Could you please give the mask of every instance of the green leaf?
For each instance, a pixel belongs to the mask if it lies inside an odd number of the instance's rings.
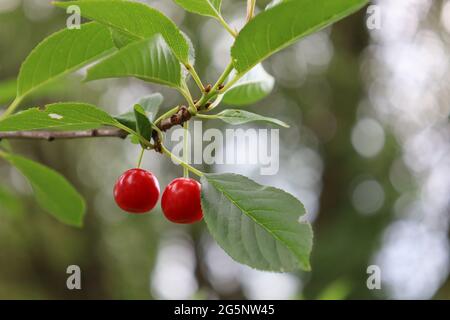
[[[16,96],[17,89],[16,80],[17,79],[9,79],[0,83],[0,105],[2,105],[7,104],[12,102]]]
[[[334,300],[332,301],[340,300],[346,300],[352,291],[352,284],[348,282],[345,278],[341,278],[336,280],[330,284],[321,291],[316,298],[318,300]]]
[[[79,7],[83,16],[119,30],[127,35],[141,39],[146,39],[157,34],[162,34],[167,43],[179,60],[185,64],[188,64],[189,51],[189,47],[184,37],[176,25],[167,17],[159,11],[141,3],[129,1],[119,1],[90,0],[88,1],[79,1],[55,2],[56,6],[64,8],[74,5]]]
[[[139,137],[135,135],[131,135],[129,136],[129,140],[132,144],[136,144],[136,145],[141,143]]]
[[[201,15],[208,16],[216,18],[220,18],[221,0],[174,0],[175,2],[189,12],[196,13]]]
[[[34,90],[30,93],[29,97],[32,99],[49,98],[53,98],[57,97],[66,96],[68,92],[67,87],[73,87],[79,83],[79,77],[75,76],[73,77],[65,77],[56,81],[50,81]],[[9,79],[4,82],[0,83],[0,105],[7,104],[12,102],[16,96],[17,92],[17,79]]]
[[[65,29],[54,34],[47,38],[36,47],[30,54],[23,63],[18,77],[17,90],[17,96],[22,97],[30,93],[40,87],[62,76],[70,73],[94,61],[109,52],[114,48],[110,33],[108,28],[96,23],[88,23],[82,25],[80,30],[75,29],[71,30]]]
[[[182,34],[188,44],[189,48],[189,52],[188,61],[191,66],[193,66],[195,65],[196,55],[195,48],[192,42],[192,41],[186,33],[182,32]],[[187,70],[185,70],[188,74]]]
[[[115,29],[111,28],[111,34],[116,47],[120,49],[134,42],[141,40],[141,39],[134,36],[131,36],[124,33]],[[181,33],[185,39],[188,44],[189,48],[189,55],[188,59],[189,63],[191,66],[195,65],[195,49],[191,40],[182,30]],[[189,74],[190,73],[186,70],[183,71],[187,74]]]
[[[68,181],[61,175],[55,171],[47,167],[28,159],[15,155],[2,153],[1,155],[14,166],[27,178],[31,185],[38,203],[43,209],[47,211],[57,219],[65,224],[78,227],[82,226],[85,213],[85,203],[82,197]]]
[[[4,150],[11,153],[12,149],[10,142],[8,141],[10,140],[3,139],[1,140],[0,141],[0,152],[2,148]]]
[[[270,94],[274,86],[274,78],[264,70],[264,69],[260,63],[244,76],[224,94],[223,101],[225,104],[241,106],[255,103]]]
[[[45,109],[33,108],[14,114],[1,121],[0,122],[0,131],[10,131],[33,130],[45,129],[58,130],[83,130],[94,129],[104,125],[116,126],[119,123],[104,111],[92,105],[81,103],[57,103],[48,105]]]
[[[236,70],[241,74],[246,72],[262,61],[278,51],[290,45],[300,39],[330,25],[331,24],[340,20],[358,10],[368,3],[368,0],[292,0],[283,2],[259,14],[246,25],[239,33],[231,50],[231,53]]]
[[[272,0],[265,8],[265,10],[268,10],[277,5],[285,1],[289,1],[287,0]]]
[[[89,69],[87,74],[86,81],[118,77],[135,77],[144,80],[174,87],[180,87],[182,78],[181,65],[168,46],[161,35],[156,35],[149,39],[141,40],[124,47],[114,54],[103,60]]]
[[[256,269],[280,272],[292,271],[296,269],[310,270],[309,258],[312,246],[312,230],[309,224],[300,222],[300,217],[305,214],[304,206],[296,198],[282,190],[271,187],[263,186],[243,176],[232,174],[206,174],[201,178],[202,188],[201,202],[205,220],[210,231],[216,241],[233,259]]]
[[[234,125],[238,125],[253,122],[259,121],[268,123],[280,126],[287,128],[290,126],[289,125],[280,120],[268,117],[262,116],[257,114],[242,110],[230,109],[226,109],[218,114],[209,116],[208,117],[220,119],[227,123]]]
[[[155,93],[150,95],[149,95],[139,100],[138,104],[141,105],[145,112],[145,113],[150,121],[153,122],[158,114],[159,108],[163,102],[164,98],[163,97],[160,93]]]
[[[155,93],[150,95],[139,100],[138,104],[142,107],[145,113],[148,118],[152,123],[155,119],[161,105],[163,101],[163,96],[159,93]],[[121,115],[114,117],[118,121],[129,128],[135,131],[137,130],[136,126],[136,122],[135,111],[125,113]]]
[[[130,44],[139,40],[141,39],[139,38],[128,35],[125,33],[113,28],[110,29],[113,41],[116,47],[116,48],[120,49]]]
[[[147,116],[145,111],[141,105],[138,104],[134,106],[134,111],[136,120],[137,128],[137,133],[141,136],[145,138],[146,140],[150,140],[151,139],[152,129],[152,124]],[[141,145],[144,147],[145,149],[145,145]]]
[[[11,214],[19,214],[23,212],[23,204],[20,198],[16,195],[11,192],[5,187],[0,185],[0,214],[3,210],[4,211]]]

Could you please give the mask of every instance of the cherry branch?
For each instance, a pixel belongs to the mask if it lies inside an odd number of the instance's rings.
[[[160,121],[160,122],[156,124],[158,128],[162,131],[167,131],[171,128],[177,125],[181,125],[181,126],[192,117],[192,114],[191,114],[186,106],[181,106],[178,111],[169,117]]]
[[[163,119],[158,122],[157,120],[156,127],[160,130],[153,130],[152,137],[155,143],[155,151],[156,151],[162,154],[163,150],[160,132],[164,132],[168,130],[177,125],[183,126],[183,124],[191,119],[192,115],[189,110],[186,106],[181,106],[177,111],[168,117]]]
[[[128,136],[128,133],[120,129],[114,128],[108,128],[106,129],[98,129],[79,131],[20,131],[0,132],[0,140],[5,139],[25,139],[44,140],[51,141],[59,139],[71,139],[90,138],[113,137],[124,139]]]
[[[43,140],[51,141],[59,139],[70,139],[93,138],[99,138],[114,137],[124,139],[129,135],[129,133],[119,128],[102,128],[104,129],[99,129],[76,131],[10,131],[0,132],[0,140],[5,139],[20,139]],[[177,125],[182,125],[192,117],[186,106],[181,106],[175,114],[168,118],[161,121],[157,126],[162,131],[166,131]]]
[[[100,129],[78,131],[16,131],[0,132],[0,140],[5,139],[20,139],[43,140],[51,141],[61,139],[101,138],[104,137],[114,137],[124,139],[131,133],[119,128],[106,128]],[[195,114],[186,105],[171,109],[157,120],[155,124],[158,130],[153,130],[152,137],[155,143],[154,147],[155,151],[162,153],[163,149],[160,134],[160,132],[165,132],[177,125],[181,125],[190,120]],[[233,69],[232,62],[226,68],[214,86],[209,86],[203,93],[202,98],[191,106],[195,111],[203,110],[208,111],[211,104],[209,100],[218,94],[223,88],[226,79]]]

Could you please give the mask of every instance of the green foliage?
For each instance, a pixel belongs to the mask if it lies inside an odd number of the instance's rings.
[[[212,17],[216,18],[220,18],[221,0],[174,0],[175,2],[186,10],[190,12]]]
[[[159,93],[155,93],[141,99],[136,103],[142,107],[149,121],[153,122],[155,119],[159,109],[163,101],[163,96]],[[135,131],[137,130],[136,123],[136,117],[134,110],[115,117],[114,118],[121,123],[131,129]]]
[[[189,63],[189,45],[178,28],[172,21],[159,11],[141,3],[129,1],[115,0],[117,1],[90,0],[88,1],[79,1],[57,2],[54,5],[64,8],[74,5],[79,7],[83,16],[89,19],[97,21],[108,26],[116,29],[129,36],[141,39],[146,39],[160,33],[179,60],[185,64]]]
[[[80,30],[73,30],[65,29],[52,35],[39,44],[30,54],[22,65],[18,78],[17,85],[17,96],[20,97],[27,95],[41,86],[62,76],[71,73],[111,51],[114,47],[108,28],[96,23],[89,23],[81,26]]]
[[[140,99],[138,104],[141,105],[144,110],[146,115],[151,122],[153,122],[158,114],[159,108],[163,102],[164,100],[163,96],[159,93],[155,93],[148,96],[141,99]]]
[[[0,122],[0,131],[10,131],[33,130],[47,129],[58,130],[81,130],[94,129],[104,125],[117,126],[118,122],[104,111],[92,105],[81,103],[55,103],[47,106],[45,109],[33,108],[23,111],[8,117]]]
[[[263,116],[243,110],[227,109],[216,115],[210,117],[215,118],[222,120],[227,123],[234,125],[238,125],[247,123],[252,122],[264,122],[280,126],[287,128],[290,126],[289,125],[280,120],[268,117]]]
[[[237,36],[231,50],[231,62],[214,85],[206,88],[193,66],[195,61],[195,50],[191,40],[168,18],[159,11],[139,2],[119,0],[84,0],[78,1],[56,2],[57,6],[64,8],[74,5],[79,7],[83,16],[94,21],[83,25],[80,30],[64,30],[53,34],[36,47],[22,65],[17,82],[17,97],[1,118],[0,131],[44,130],[85,130],[108,126],[114,126],[130,133],[133,139],[145,148],[158,150],[168,156],[173,156],[163,144],[163,139],[152,144],[152,132],[158,123],[153,123],[164,98],[158,93],[140,100],[131,111],[114,118],[103,110],[85,103],[58,103],[49,105],[44,109],[34,108],[11,115],[25,96],[53,81],[90,63],[111,52],[111,54],[88,70],[86,81],[110,78],[132,77],[172,87],[181,92],[186,100],[188,108],[173,107],[158,119],[166,120],[174,116],[173,124],[179,124],[192,116],[204,119],[219,119],[233,125],[255,122],[263,122],[289,128],[283,121],[242,110],[226,109],[215,115],[205,114],[222,102],[229,105],[242,106],[258,102],[270,94],[274,86],[274,78],[265,71],[260,62],[298,40],[339,20],[365,5],[368,0],[273,0],[265,11],[249,21]],[[219,245],[235,260],[257,269],[280,272],[302,269],[311,270],[309,261],[313,235],[310,224],[299,220],[306,213],[302,203],[285,191],[261,185],[245,177],[234,174],[205,174],[182,160],[177,159],[184,168],[202,177],[202,207],[208,228]],[[74,226],[81,226],[85,210],[84,200],[63,177],[51,169],[27,159],[11,154],[6,144],[2,143],[0,155],[14,166],[29,180],[40,206],[62,222]],[[217,19],[232,36],[236,35],[220,14],[221,0],[174,0],[177,4],[189,11]],[[189,73],[201,91],[202,95],[195,102],[186,82]],[[11,101],[11,91],[16,85],[12,82],[0,87],[0,101]],[[10,197],[0,189],[0,202],[8,203]],[[185,111],[191,113],[186,118]]]
[[[89,69],[86,80],[89,81],[108,78],[121,77],[135,77],[148,81],[175,87],[180,87],[182,76],[180,64],[164,40],[161,35],[156,35],[148,39],[141,40],[124,47],[114,54],[108,57]]]
[[[196,54],[194,45],[193,45],[192,41],[185,32],[181,32],[187,43],[189,48],[188,55],[188,61],[190,65],[191,66],[195,65]]]
[[[6,211],[7,212],[14,215],[15,214],[20,214],[22,213],[24,208],[20,199],[17,195],[8,190],[8,188],[0,185],[0,212]]]
[[[5,139],[1,139],[3,140],[0,140],[0,152],[3,148],[4,151],[11,152],[12,150],[12,149],[11,145],[9,141]]]
[[[291,271],[300,268],[306,270],[310,270],[309,257],[312,246],[312,231],[310,225],[299,221],[300,217],[306,213],[303,206],[296,198],[282,190],[271,187],[263,186],[243,176],[232,174],[207,174],[201,179],[202,187],[202,204],[205,220],[212,235],[222,248],[235,260],[257,269],[281,272]]]
[[[138,104],[134,106],[134,110],[137,126],[137,133],[141,136],[145,138],[146,140],[150,140],[151,139],[152,129],[152,124],[147,116],[145,111],[143,107]],[[145,147],[144,144],[143,147]]]
[[[333,23],[356,11],[368,3],[368,0],[295,0],[283,2],[258,15],[247,24],[240,32],[231,50],[231,54],[234,61],[234,65],[239,73],[245,73],[259,63],[278,51],[290,45],[296,41]]]
[[[4,104],[9,103],[14,100],[17,91],[16,86],[17,88],[16,79],[9,79],[0,83],[0,105]]]
[[[351,292],[351,284],[347,281],[344,279],[339,279],[333,282],[321,292],[317,298],[317,300],[344,300],[348,297]]]
[[[30,95],[30,99],[38,99],[43,98],[64,96],[68,93],[67,88],[70,86],[79,85],[79,80],[75,77],[62,77],[61,79],[57,79],[57,81],[50,81],[34,90],[33,89]],[[3,82],[0,82],[0,106],[4,104],[11,103],[15,98],[17,94],[17,79],[9,79]]]
[[[267,10],[285,1],[289,1],[287,0],[273,0],[266,6],[265,10]]]
[[[263,67],[259,64],[244,76],[224,94],[222,101],[226,104],[240,106],[252,104],[257,102],[270,94],[274,86],[275,81],[273,77],[265,71]]]
[[[71,184],[65,178],[55,171],[47,167],[28,159],[13,154],[0,153],[0,155],[13,165],[27,178],[31,185],[35,194],[37,201],[42,208],[47,211],[57,219],[65,224],[78,227],[82,226],[85,213],[85,204],[83,199]]]
[[[113,28],[111,28],[111,35],[113,39],[115,46],[119,49],[120,49],[132,43],[140,40],[140,38],[125,33]],[[181,33],[188,45],[189,49],[188,61],[191,66],[195,64],[195,49],[191,40],[185,33],[181,31]]]
[[[120,49],[132,43],[133,42],[140,40],[139,38],[130,36],[125,33],[113,28],[110,29],[111,33],[111,36],[113,40],[115,46],[119,49]]]

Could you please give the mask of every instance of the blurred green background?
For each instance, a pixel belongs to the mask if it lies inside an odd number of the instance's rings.
[[[166,222],[159,208],[146,216],[129,216],[114,206],[112,188],[117,177],[135,164],[139,151],[135,145],[116,139],[41,142],[29,141],[11,142],[14,150],[58,170],[74,184],[89,203],[84,228],[78,230],[61,224],[37,207],[28,184],[18,173],[4,162],[0,162],[0,298],[51,299],[345,299],[450,299],[449,259],[450,173],[450,58],[450,0],[381,0],[372,2],[381,27],[369,30],[366,24],[368,16],[364,10],[332,27],[307,38],[269,59],[264,66],[278,81],[271,97],[247,108],[269,116],[275,116],[291,124],[291,128],[280,131],[280,170],[276,176],[260,176],[257,166],[212,166],[204,170],[241,172],[262,183],[284,188],[304,202],[315,232],[315,242],[312,257],[312,273],[279,274],[259,272],[233,262],[211,239],[203,222],[192,226],[179,226]],[[48,0],[0,0],[0,107],[6,106],[14,96],[14,79],[24,58],[42,39],[65,26],[66,12],[51,7]],[[83,71],[72,77],[61,81],[48,91],[24,102],[23,107],[40,106],[57,101],[80,101],[93,103],[115,114],[125,111],[141,97],[153,92],[163,92],[165,110],[183,100],[169,89],[129,79],[99,81],[87,84],[80,84]],[[146,1],[173,19],[193,39],[197,57],[196,69],[205,81],[214,82],[228,62],[231,37],[213,20],[185,12],[169,0]],[[181,175],[181,170],[155,153],[148,152],[143,167],[156,173],[163,189],[173,178]],[[224,15],[235,28],[241,27],[245,17],[246,2],[227,0],[223,2]],[[82,290],[68,290],[66,268],[73,264],[81,266]],[[381,271],[382,285],[381,290],[369,290],[366,284],[369,265],[378,265]],[[224,128],[221,124],[214,122],[203,126]],[[269,2],[257,0],[260,11]]]

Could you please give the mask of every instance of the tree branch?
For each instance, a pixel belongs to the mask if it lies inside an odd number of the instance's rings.
[[[160,131],[164,132],[168,130],[177,125],[183,126],[184,123],[190,120],[192,116],[187,107],[185,106],[181,106],[178,111],[171,116],[167,118],[162,120],[158,123],[156,125]],[[162,153],[163,149],[162,146],[162,142],[160,138],[159,132],[157,130],[153,130],[152,137],[155,143],[155,151]]]
[[[158,128],[162,131],[166,131],[173,127],[173,126],[180,125],[182,126],[184,122],[189,121],[192,116],[187,107],[185,106],[181,106],[177,112],[168,118],[167,119],[163,119],[160,123],[157,123]]]
[[[12,131],[0,132],[0,140],[5,139],[19,139],[44,140],[51,141],[59,139],[70,139],[93,138],[97,138],[114,137],[124,139],[130,134],[125,131],[117,128],[104,128],[102,129],[98,129],[78,131]],[[177,112],[170,117],[161,121],[158,125],[158,128],[162,131],[166,131],[177,125],[182,125],[192,117],[186,106],[181,106]]]
[[[0,139],[28,139],[43,140],[52,141],[58,139],[72,139],[104,137],[115,137],[119,138],[124,139],[128,136],[128,133],[120,129],[112,128],[108,128],[106,129],[99,129],[79,131],[30,131],[0,132]]]

